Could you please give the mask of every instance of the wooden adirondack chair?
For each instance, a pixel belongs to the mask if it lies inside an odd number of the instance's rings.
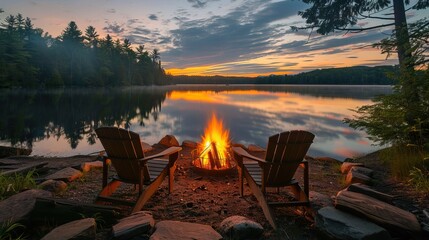
[[[234,157],[237,162],[237,167],[239,174],[240,190],[240,195],[243,196],[243,177],[246,179],[251,191],[257,199],[263,210],[265,216],[274,229],[276,229],[276,225],[269,205],[282,206],[309,206],[309,182],[308,163],[304,158],[315,136],[312,133],[304,131],[289,131],[274,135],[269,138],[265,160],[254,156],[250,154],[240,147],[233,147]],[[266,198],[266,189],[271,187],[277,188],[278,192],[280,187],[289,187],[295,197],[294,201],[269,203]],[[298,166],[304,167],[304,191],[300,186],[297,181],[293,178]]]
[[[167,175],[169,176],[169,194],[173,188],[174,174],[176,167],[176,161],[178,158],[178,154],[181,149],[180,147],[171,147],[157,154],[145,157],[141,140],[138,134],[127,130],[114,127],[102,127],[95,130],[97,135],[101,142],[107,154],[103,156],[103,188],[95,202],[107,201],[134,206],[132,212],[140,211],[144,205],[156,191]],[[121,183],[128,183],[138,185],[139,195],[137,202],[132,202],[110,197]],[[117,174],[108,184],[108,170],[107,161],[109,158]],[[164,156],[169,156],[168,160],[159,158]],[[143,184],[148,186],[143,190]]]

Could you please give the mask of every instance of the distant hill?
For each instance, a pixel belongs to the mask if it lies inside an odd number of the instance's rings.
[[[315,70],[294,75],[274,75],[254,77],[236,77],[214,76],[173,76],[173,83],[180,84],[322,84],[345,85],[391,85],[395,82],[388,77],[388,73],[394,73],[397,69],[397,67],[391,66],[379,66],[375,67],[359,66],[354,67],[340,68],[335,68]]]

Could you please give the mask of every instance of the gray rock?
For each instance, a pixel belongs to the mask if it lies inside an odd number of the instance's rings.
[[[386,240],[391,239],[389,233],[383,228],[371,222],[362,219],[355,216],[339,210],[332,207],[326,207],[319,210],[315,220],[316,222],[316,227],[321,233],[330,238],[335,239],[347,239],[352,240],[356,239],[363,240],[380,240],[378,239]]]
[[[147,211],[141,211],[134,213],[127,217],[120,220],[117,224],[112,227],[112,231],[114,239],[129,239],[135,236],[138,236],[142,234],[149,233],[154,226],[155,222],[153,218],[152,213]]]
[[[222,236],[217,232],[210,226],[201,224],[176,221],[167,220],[156,223],[155,229],[156,228],[155,232],[151,235],[150,240],[168,240],[172,239],[191,240],[199,239],[200,240],[217,240],[222,239]]]
[[[52,174],[45,177],[45,179],[50,180],[48,179],[57,180],[61,180],[66,182],[70,182],[83,176],[83,173],[80,171],[70,167],[67,167],[57,172]]]
[[[242,216],[232,216],[223,220],[220,225],[220,231],[223,236],[228,239],[235,239],[239,240],[244,239],[258,239],[262,234],[264,230],[262,226],[258,223],[246,218]]]
[[[82,171],[83,172],[87,172],[91,170],[92,169],[102,169],[103,167],[103,162],[101,161],[93,161],[91,162],[86,162],[82,163],[80,167]]]
[[[364,164],[362,163],[356,163],[348,162],[344,162],[341,166],[341,170],[340,168],[341,173],[345,174],[348,173],[353,166],[364,166]]]
[[[95,239],[96,235],[96,222],[94,218],[87,218],[83,219],[70,222],[55,228],[40,240],[53,240],[86,239]]]
[[[176,138],[172,135],[166,135],[166,136],[162,138],[159,142],[159,144],[169,147],[176,146],[178,146],[176,147],[180,146]]]
[[[67,183],[66,183],[63,181],[58,180],[54,180],[50,179],[45,181],[40,184],[39,183],[39,188],[43,189],[44,190],[56,193],[59,193],[67,189]]]
[[[35,189],[31,189],[14,195],[0,202],[0,225],[7,221],[11,221],[12,223],[23,220],[28,218],[35,205],[37,197],[52,197],[52,193],[44,190]]]

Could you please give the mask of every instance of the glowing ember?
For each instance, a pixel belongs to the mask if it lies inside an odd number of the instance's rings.
[[[229,147],[230,143],[229,138],[229,130],[225,130],[223,127],[223,122],[217,118],[215,114],[213,114],[206,128],[202,137],[202,142],[197,148],[198,157],[194,161],[194,165],[199,168],[214,170],[228,169],[232,167],[230,161]]]

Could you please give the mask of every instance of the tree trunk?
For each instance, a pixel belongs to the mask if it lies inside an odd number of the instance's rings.
[[[411,57],[409,37],[406,17],[405,13],[404,0],[393,0],[394,13],[395,25],[395,33],[397,40],[397,45],[398,57],[400,66],[406,68],[403,70],[412,68],[410,61]]]

